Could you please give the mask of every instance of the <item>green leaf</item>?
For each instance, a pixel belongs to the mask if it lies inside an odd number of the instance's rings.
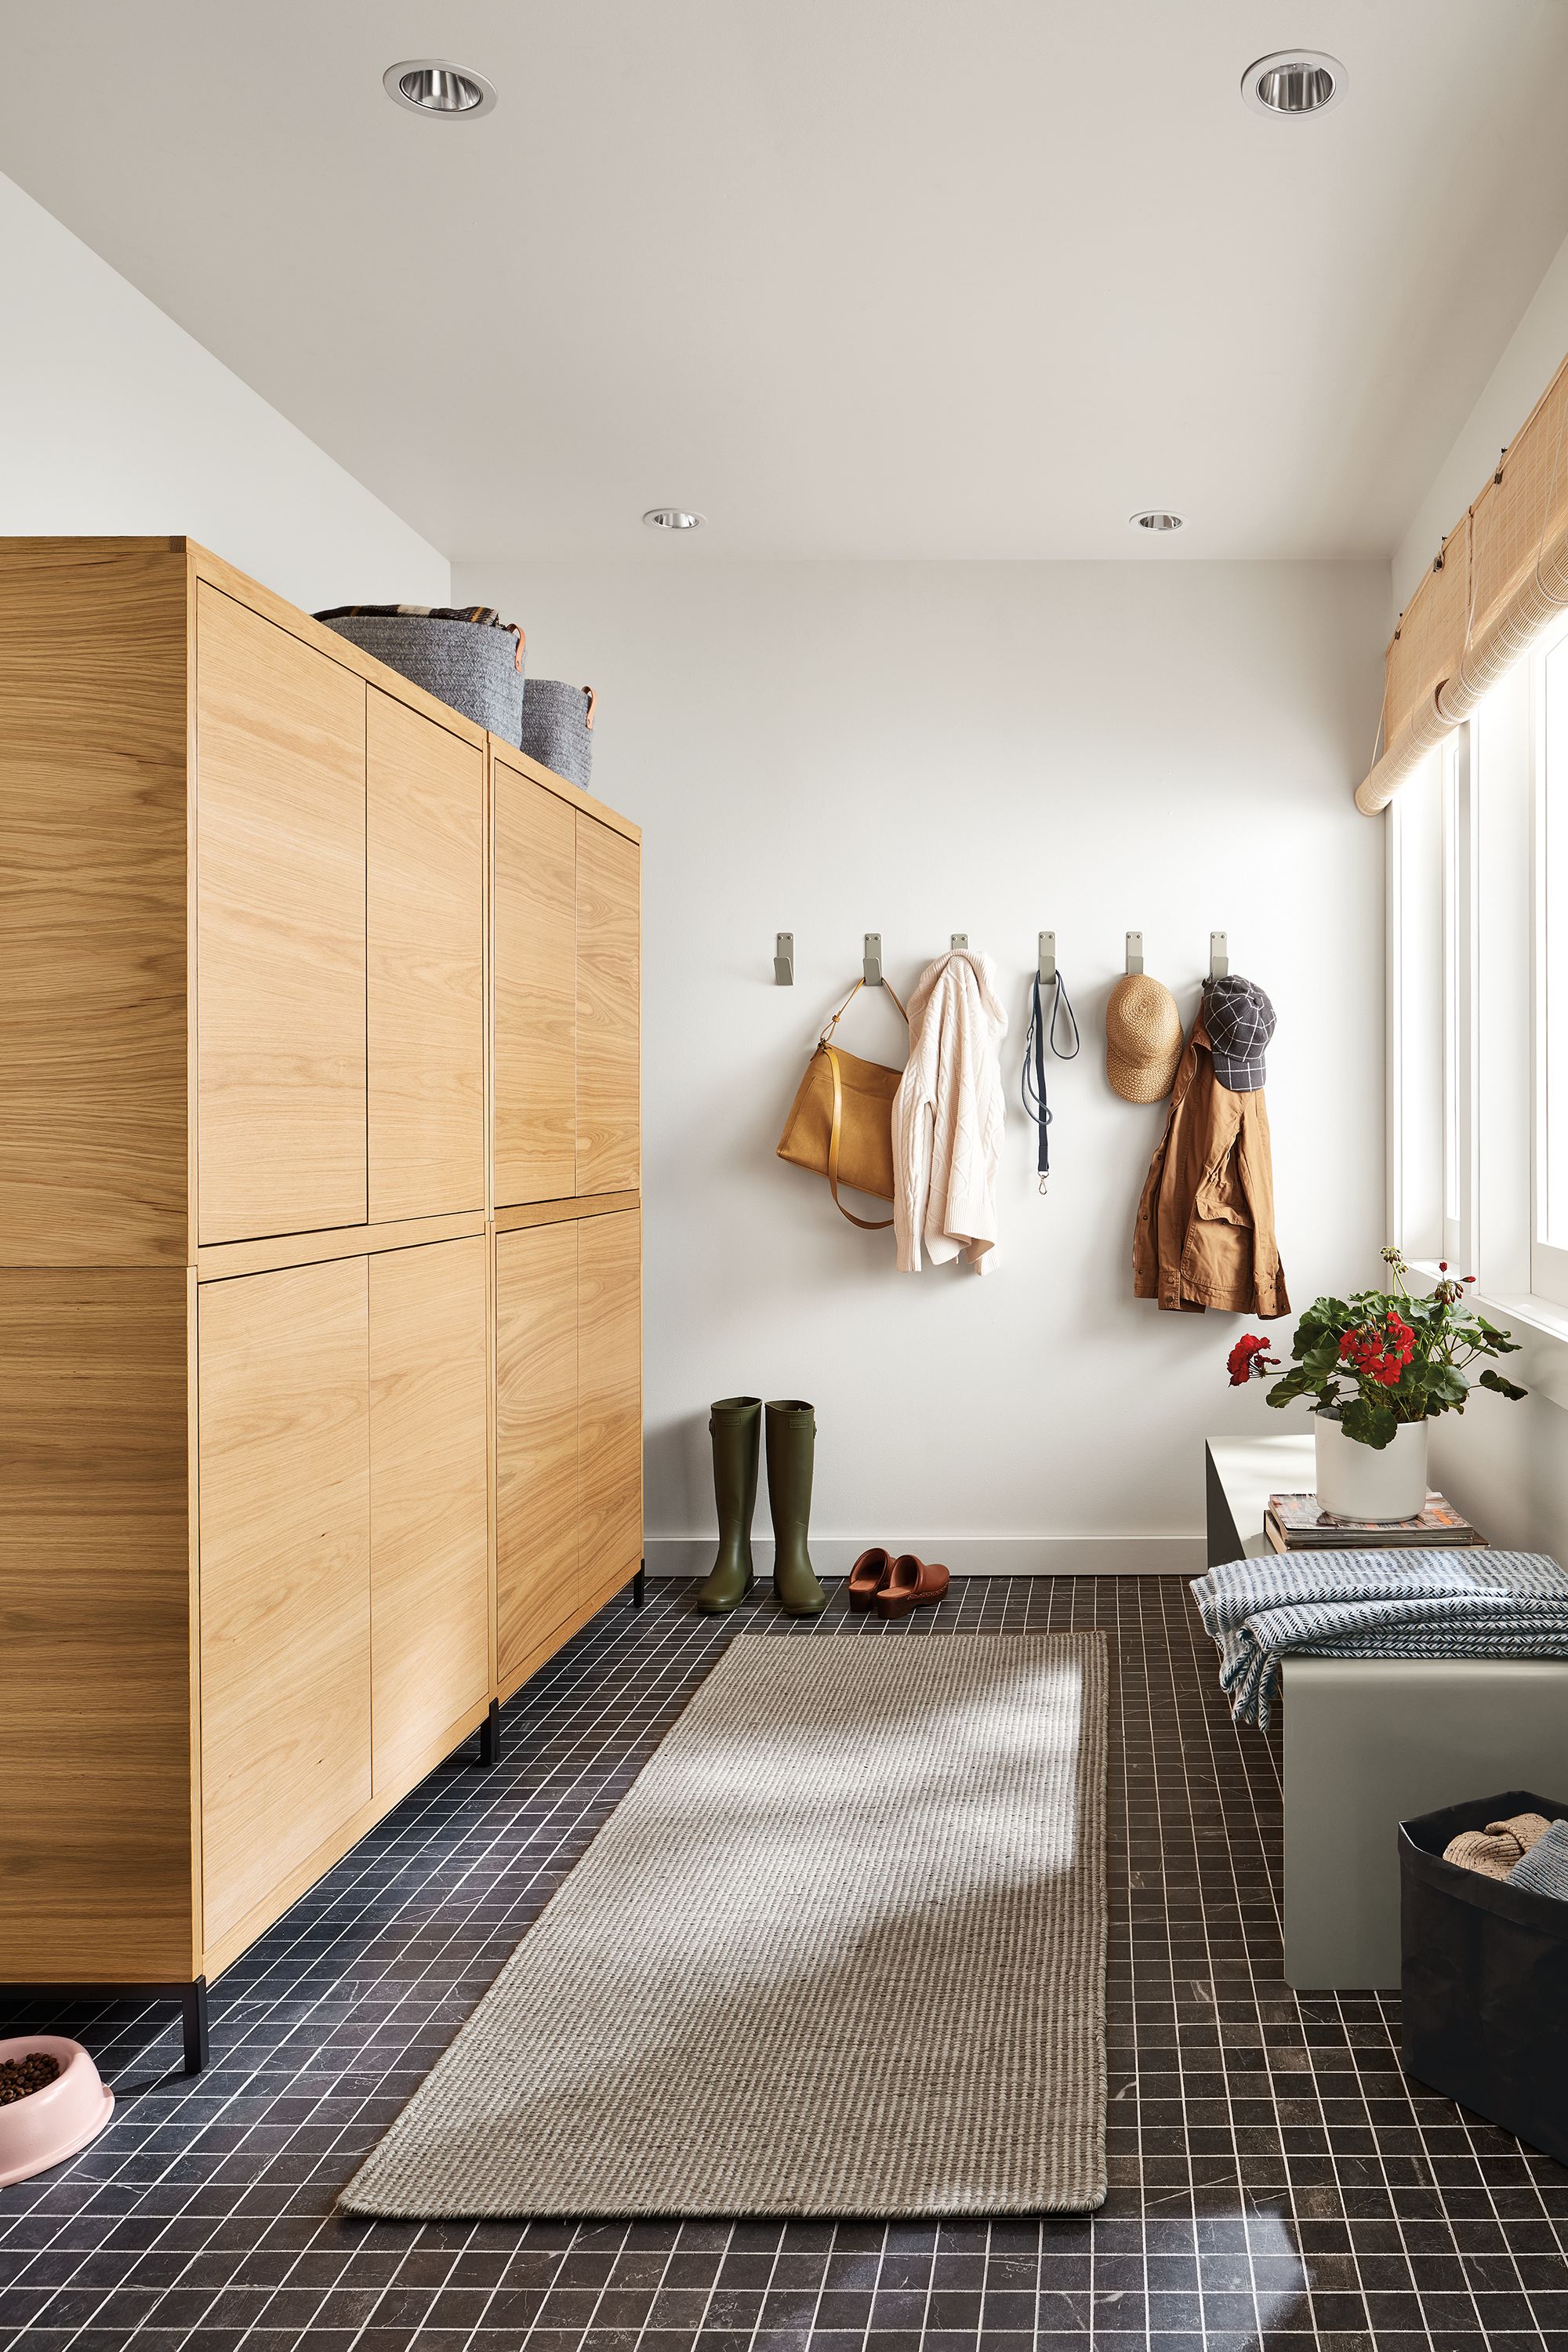
[[[1307,1393],[1316,1391],[1321,1384],[1303,1368],[1298,1368],[1282,1375],[1270,1385],[1266,1401],[1272,1406],[1282,1406]]]
[[[1489,1390],[1512,1401],[1521,1400],[1529,1393],[1525,1389],[1510,1381],[1493,1369],[1489,1368],[1479,1375],[1478,1385]]]
[[[1392,1442],[1398,1425],[1392,1409],[1381,1397],[1375,1400],[1358,1395],[1344,1405],[1341,1417],[1341,1426],[1347,1438],[1382,1451]]]

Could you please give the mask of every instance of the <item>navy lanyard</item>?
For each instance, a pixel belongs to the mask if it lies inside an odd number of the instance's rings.
[[[1041,1194],[1045,1193],[1049,1169],[1048,1130],[1053,1116],[1047,1103],[1045,1053],[1047,1041],[1055,1057],[1065,1060],[1077,1057],[1080,1045],[1078,1024],[1059,973],[1053,982],[1055,993],[1049,1027],[1043,1018],[1041,987],[1037,974],[1033,983],[1032,1008],[1026,1041],[1022,1075],[1022,1105],[1037,1129],[1037,1167]],[[1058,1026],[1065,1012],[1072,1043],[1065,1051],[1057,1042]]]

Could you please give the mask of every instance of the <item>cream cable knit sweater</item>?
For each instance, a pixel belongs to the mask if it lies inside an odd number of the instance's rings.
[[[996,1234],[995,1187],[1005,1125],[1005,1098],[998,1048],[1008,1024],[994,988],[994,968],[988,955],[957,950],[938,958],[926,967],[910,1001],[910,1056],[892,1107],[897,1263],[902,1271],[921,1271],[922,1244],[933,1265],[964,1255],[978,1274],[994,1265]]]

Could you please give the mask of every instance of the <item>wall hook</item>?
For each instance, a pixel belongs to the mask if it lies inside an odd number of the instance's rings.
[[[794,932],[781,931],[775,935],[775,950],[773,961],[773,975],[776,985],[794,985]]]
[[[956,931],[950,934],[950,951],[967,950],[969,943],[968,933]]]
[[[1041,930],[1038,934],[1037,978],[1042,985],[1050,985],[1056,979],[1056,936],[1054,930]]]
[[[1128,930],[1125,935],[1125,971],[1128,975],[1142,973],[1144,970],[1143,947],[1143,938],[1141,930]]]
[[[1212,930],[1210,934],[1209,974],[1211,981],[1226,976],[1229,971],[1227,935],[1224,930]]]
[[[863,978],[865,985],[880,986],[883,982],[881,934],[868,931],[864,937]]]

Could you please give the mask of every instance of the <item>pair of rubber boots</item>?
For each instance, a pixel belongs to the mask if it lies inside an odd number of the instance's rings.
[[[785,1613],[812,1617],[826,1609],[827,1597],[812,1567],[807,1547],[816,1428],[814,1407],[799,1400],[773,1401],[743,1397],[717,1401],[710,1410],[721,1542],[714,1568],[695,1597],[699,1610],[718,1614],[736,1607],[754,1582],[750,1536],[758,1485],[759,1437],[764,1421],[768,1494],[775,1541],[773,1578],[775,1596]]]

